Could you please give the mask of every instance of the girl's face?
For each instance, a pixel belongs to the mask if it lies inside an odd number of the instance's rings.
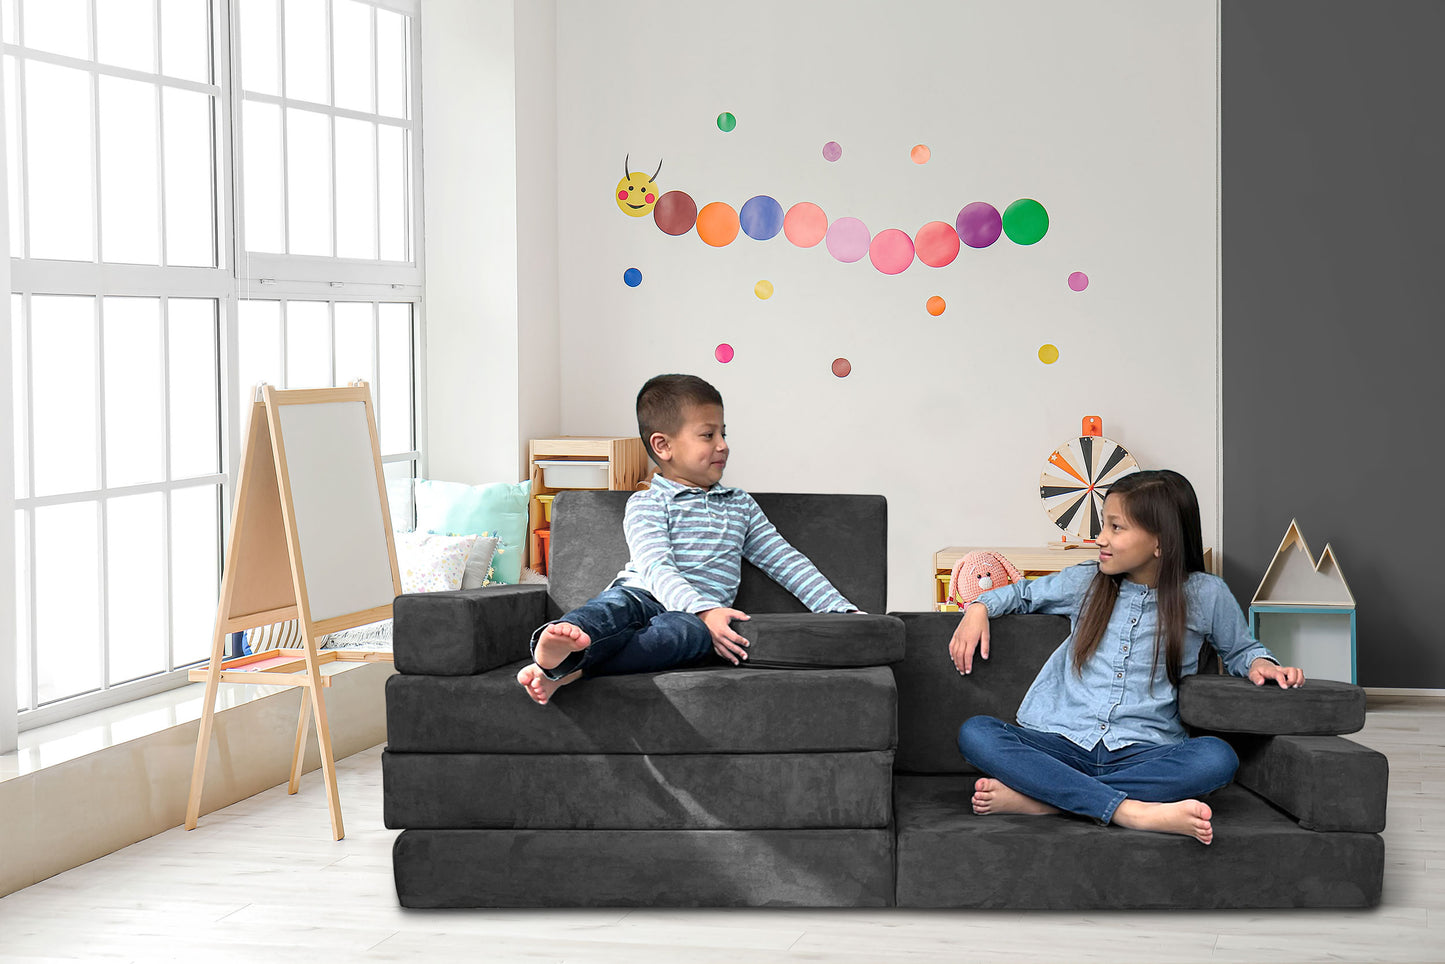
[[[1159,538],[1138,525],[1126,512],[1123,498],[1111,494],[1105,499],[1103,527],[1096,540],[1099,550],[1099,567],[1101,572],[1111,575],[1124,574],[1133,581],[1142,585],[1153,586],[1157,584],[1160,562]]]

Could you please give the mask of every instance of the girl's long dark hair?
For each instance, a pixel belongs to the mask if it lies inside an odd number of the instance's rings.
[[[1187,602],[1184,586],[1191,572],[1204,570],[1200,514],[1196,494],[1185,476],[1170,470],[1147,470],[1123,476],[1108,489],[1108,496],[1119,496],[1123,510],[1133,523],[1159,539],[1158,617],[1153,666],[1156,673],[1161,649],[1171,685],[1179,685],[1187,623]],[[1100,644],[1114,608],[1124,574],[1110,575],[1098,572],[1087,589],[1072,647],[1074,670],[1082,676],[1082,668]]]

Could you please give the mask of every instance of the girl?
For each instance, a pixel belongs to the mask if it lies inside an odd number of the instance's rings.
[[[1239,761],[1227,743],[1215,737],[1188,738],[1177,711],[1179,679],[1196,671],[1202,640],[1220,653],[1229,672],[1261,685],[1272,680],[1283,688],[1300,687],[1304,678],[1301,669],[1281,666],[1250,634],[1239,606],[1222,579],[1204,572],[1199,506],[1191,484],[1179,472],[1136,471],[1113,484],[1105,500],[1098,563],[1081,563],[1055,574],[991,590],[968,606],[950,642],[950,654],[959,673],[971,673],[975,650],[989,658],[988,618],[1020,611],[1069,614],[1073,631],[1043,666],[1018,709],[1016,726],[988,716],[973,716],[961,726],[957,743],[966,759],[989,776],[977,780],[971,804],[975,813],[1078,813],[1131,828],[1191,835],[1206,845],[1212,842],[1212,809],[1196,798],[1231,782]]]

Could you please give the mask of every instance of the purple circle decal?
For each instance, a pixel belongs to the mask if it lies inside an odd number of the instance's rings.
[[[1068,285],[1072,291],[1082,291],[1087,288],[1089,281],[1088,277],[1084,272],[1077,271],[1070,274],[1068,281]]]
[[[840,145],[834,141],[830,141],[824,145],[822,152],[824,159],[830,162],[836,162],[841,156],[842,150]]]
[[[976,248],[984,248],[994,243],[1002,233],[1002,217],[996,208],[986,202],[977,201],[966,205],[960,212],[956,221],[957,233],[964,244]]]
[[[825,241],[830,254],[837,260],[844,263],[852,263],[860,260],[868,254],[871,235],[865,224],[859,219],[848,217],[836,219],[828,229]]]
[[[761,241],[771,239],[783,229],[784,213],[779,201],[767,196],[755,196],[744,203],[739,213],[740,229],[751,238]]]

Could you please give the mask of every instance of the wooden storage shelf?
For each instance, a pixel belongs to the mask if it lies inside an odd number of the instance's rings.
[[[546,556],[536,531],[550,528],[545,518],[543,505],[535,496],[554,494],[567,489],[545,485],[543,468],[536,463],[550,460],[608,462],[607,489],[630,492],[651,476],[650,462],[640,437],[635,435],[622,437],[598,436],[568,436],[530,440],[528,450],[528,469],[531,482],[528,515],[527,564],[540,573],[546,573]]]

